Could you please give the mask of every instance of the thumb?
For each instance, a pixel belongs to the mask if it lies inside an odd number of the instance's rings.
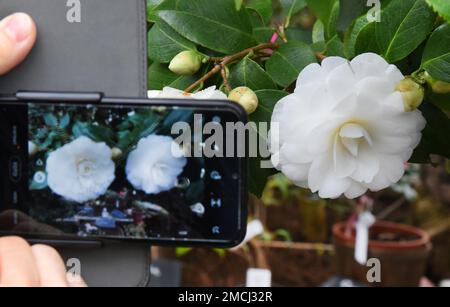
[[[36,27],[34,22],[30,16],[24,13],[17,13],[4,18],[0,23],[0,75],[7,73],[21,62],[22,62],[34,45],[36,38]]]

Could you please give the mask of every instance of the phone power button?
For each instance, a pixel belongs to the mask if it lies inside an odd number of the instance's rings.
[[[15,156],[10,159],[9,168],[10,180],[16,183],[20,181],[21,177],[21,172],[22,174],[21,167],[22,167],[20,158],[16,156]]]

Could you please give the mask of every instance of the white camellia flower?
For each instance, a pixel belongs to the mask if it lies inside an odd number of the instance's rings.
[[[215,85],[206,89],[193,94],[169,87],[166,87],[161,91],[156,90],[148,91],[148,98],[160,98],[177,99],[181,98],[188,99],[193,99],[206,100],[210,99],[215,100],[227,100],[227,96],[220,90],[216,90]]]
[[[112,152],[110,148],[104,143],[96,143],[86,137],[83,136],[51,153],[47,160],[46,170],[48,175],[47,181],[49,186],[52,191],[68,200],[80,203],[95,199],[105,194],[108,188],[115,179],[115,165],[111,158]]]
[[[158,194],[170,190],[176,186],[177,177],[182,173],[187,161],[178,145],[171,137],[165,136],[152,135],[140,140],[136,149],[129,154],[126,167],[127,178],[135,189],[144,191],[148,194]]]
[[[279,131],[271,130],[272,146],[272,164],[300,187],[309,188],[323,198],[337,198],[344,194],[349,198],[355,198],[364,194],[367,190],[378,191],[388,187],[400,180],[404,173],[404,163],[409,160],[415,148],[419,143],[426,123],[420,111],[405,112],[402,95],[395,90],[396,84],[405,78],[397,67],[389,64],[379,55],[368,53],[358,56],[350,62],[343,58],[337,57],[326,58],[321,65],[311,64],[302,71],[298,79],[295,92],[278,102],[273,112],[272,125],[279,124]]]

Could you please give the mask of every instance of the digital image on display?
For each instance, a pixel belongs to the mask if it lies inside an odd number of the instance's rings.
[[[103,108],[92,106],[30,104],[28,110],[29,194],[31,204],[29,214],[33,219],[65,233],[84,237],[93,236],[124,237],[140,239],[153,238],[203,238],[211,233],[211,227],[204,224],[207,209],[205,203],[211,201],[205,193],[207,180],[220,180],[220,171],[207,169],[204,158],[186,158],[185,152],[192,148],[183,148],[174,142],[171,130],[173,124],[181,121],[193,124],[193,109],[179,109],[167,107],[139,108]]]

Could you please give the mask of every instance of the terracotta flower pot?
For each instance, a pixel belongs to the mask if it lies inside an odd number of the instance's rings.
[[[373,258],[379,259],[381,264],[381,283],[374,283],[369,285],[391,287],[395,286],[408,287],[415,287],[419,285],[420,280],[424,273],[426,268],[426,263],[431,247],[430,238],[428,234],[422,230],[409,226],[387,222],[378,221],[370,230],[369,252],[368,259]],[[333,233],[335,249],[336,269],[339,274],[344,277],[351,278],[362,283],[368,284],[367,274],[371,267],[363,266],[359,265],[354,259],[355,232],[346,233],[346,223],[338,223],[333,228]]]

